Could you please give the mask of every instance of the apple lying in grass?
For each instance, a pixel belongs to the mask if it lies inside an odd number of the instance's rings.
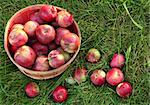
[[[111,67],[122,68],[123,67],[125,62],[125,58],[124,55],[116,53],[117,54],[113,54],[115,55],[113,56],[111,61],[110,64]]]
[[[40,44],[42,43],[36,42],[32,45],[32,47],[37,55],[44,55],[45,53],[45,56],[48,52],[48,47],[45,45]]]
[[[24,25],[20,24],[16,24],[12,26],[14,27],[11,28],[11,30],[16,29],[24,29]]]
[[[125,98],[129,97],[131,95],[132,91],[132,87],[130,83],[126,82],[124,82],[120,83],[116,88],[116,91],[119,96]]]
[[[35,82],[32,82],[28,83],[25,87],[25,91],[27,96],[30,97],[35,97],[39,95],[39,87]]]
[[[100,53],[97,49],[93,48],[91,48],[88,52],[86,56],[87,61],[94,63],[98,62],[98,61],[100,58]]]
[[[62,55],[59,51],[55,50],[53,50],[48,54],[48,58],[49,64],[52,68],[57,68],[61,66],[65,63],[65,59],[63,55],[63,53]]]
[[[122,82],[124,80],[124,76],[121,70],[117,68],[112,68],[112,69],[108,71],[106,75],[106,79],[109,84],[113,86],[115,86]]]
[[[17,46],[18,47],[23,45],[26,44],[27,40],[28,42],[28,37],[26,33],[21,29],[13,29],[10,33],[8,37],[9,41],[9,43],[13,46]]]
[[[104,84],[105,82],[106,73],[102,70],[96,70],[94,71],[93,71],[92,75],[90,77],[91,80],[94,85],[100,86]]]
[[[81,83],[86,81],[87,74],[87,70],[84,68],[79,68],[75,70],[74,75],[74,79],[77,83]]]
[[[43,56],[38,56],[36,59],[35,63],[33,67],[34,70],[39,71],[48,71],[49,69],[49,65],[47,56],[41,55]]]
[[[69,77],[65,79],[66,83],[71,84],[71,85],[76,83],[76,82],[73,77]]]
[[[36,54],[32,48],[28,46],[24,45],[25,46],[20,46],[22,47],[18,48],[14,55],[14,59],[16,62],[17,63],[22,66],[25,67],[29,67],[33,65],[36,57]]]
[[[57,86],[59,87],[56,87],[52,94],[53,98],[54,101],[57,102],[61,103],[62,102],[66,101],[68,97],[68,92],[66,88],[62,86]]]
[[[64,10],[63,10],[59,12],[58,13],[58,14],[56,18],[56,23],[57,21],[58,25],[62,27],[66,27],[70,26],[73,22],[73,16],[68,12]]]
[[[49,22],[53,21],[56,17],[57,15],[57,11],[56,7],[48,5],[44,6],[43,5],[39,12],[39,14],[40,18],[47,22]]]
[[[26,22],[24,26],[24,30],[28,35],[29,37],[33,37],[35,34],[36,29],[39,25],[37,22],[33,21],[30,21]]]
[[[36,12],[30,15],[30,19],[31,21],[35,21],[40,24],[46,23],[44,22],[45,21],[41,19],[39,15],[39,12]]]
[[[63,50],[69,53],[75,53],[77,50],[80,44],[80,40],[78,36],[76,34],[72,33],[67,33],[69,34],[65,34],[62,38],[60,43]]]
[[[55,30],[52,26],[48,25],[41,25],[37,27],[36,32],[36,37],[40,43],[44,44],[48,44],[54,40],[55,38]]]
[[[56,30],[56,36],[55,41],[57,45],[60,45],[60,42],[62,38],[65,34],[69,33],[71,32],[67,29],[63,28],[59,28],[57,29]]]

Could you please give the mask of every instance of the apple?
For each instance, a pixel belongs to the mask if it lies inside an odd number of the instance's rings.
[[[76,34],[72,33],[67,33],[69,34],[65,34],[62,38],[60,43],[63,50],[69,53],[75,53],[80,45],[80,40],[78,36]]]
[[[129,97],[132,93],[132,87],[130,83],[128,82],[124,82],[120,83],[116,88],[116,91],[119,96],[125,98]]]
[[[66,52],[59,47],[58,49],[57,47],[57,51],[59,51],[62,55],[63,53],[64,59],[65,57],[65,62],[69,61],[69,60],[71,57],[69,53],[67,52]]]
[[[108,71],[106,75],[106,79],[109,84],[113,86],[115,86],[122,82],[124,79],[124,75],[120,69],[116,68],[112,68],[112,69]]]
[[[71,25],[73,22],[73,17],[70,13],[65,10],[61,10],[63,11],[58,12],[58,14],[56,18],[56,22],[57,22],[59,26],[63,27],[67,27]]]
[[[39,95],[39,86],[34,82],[29,82],[25,87],[25,91],[27,96],[30,97],[35,97]]]
[[[39,12],[39,14],[40,18],[47,22],[50,22],[54,20],[55,19],[57,15],[57,11],[56,7],[48,5],[44,5],[46,6],[42,6]]]
[[[86,81],[87,71],[85,68],[79,68],[75,70],[74,75],[74,79],[77,83],[81,83]]]
[[[43,55],[40,56],[39,55],[36,59],[35,63],[33,67],[34,70],[39,71],[48,71],[49,69],[48,57]]]
[[[28,37],[26,33],[21,29],[13,29],[10,33],[8,37],[9,43],[13,46],[17,46],[18,47],[23,45],[26,44],[27,40],[28,42]]]
[[[59,51],[55,50],[52,50],[48,55],[49,65],[53,68],[57,68],[61,66],[65,63],[65,59],[63,55],[63,53],[62,55]]]
[[[64,80],[69,84],[71,84],[71,85],[76,83],[76,82],[73,77],[69,77]]]
[[[29,67],[33,65],[36,58],[36,54],[32,48],[28,46],[24,45],[20,47],[19,47],[16,52],[15,51],[14,58],[15,62],[24,67]]]
[[[24,25],[20,24],[16,24],[12,26],[14,27],[11,28],[11,30],[16,29],[22,29],[23,30],[24,29]]]
[[[35,42],[32,46],[32,47],[37,55],[46,55],[48,52],[48,47],[47,46],[42,44],[38,42]]]
[[[36,29],[39,25],[37,22],[33,21],[30,21],[26,22],[24,26],[24,30],[28,35],[29,37],[33,37],[35,34]]]
[[[105,82],[106,73],[102,70],[96,70],[94,71],[93,71],[92,75],[90,77],[91,80],[94,85],[100,86],[104,84]]]
[[[36,12],[30,15],[30,19],[31,21],[35,21],[40,24],[46,23],[44,22],[45,21],[41,19],[39,15],[39,12]]]
[[[101,55],[100,54],[100,53],[97,49],[93,48],[91,48],[88,52],[86,56],[87,61],[92,62],[90,63],[95,63],[99,61],[97,60],[99,60]]]
[[[117,54],[113,54],[115,55],[113,56],[111,61],[110,64],[111,67],[122,68],[123,67],[125,62],[125,58],[124,55],[116,53]]]
[[[65,34],[69,33],[71,32],[67,29],[63,28],[57,28],[56,31],[56,36],[55,41],[57,45],[60,45],[60,42],[62,38]]]
[[[54,101],[57,102],[61,103],[62,102],[66,101],[68,97],[68,93],[67,89],[63,86],[57,86],[53,92],[52,94],[53,98]]]
[[[48,44],[54,40],[55,38],[55,30],[52,26],[48,25],[41,25],[37,27],[36,32],[36,37],[40,43],[44,44]]]

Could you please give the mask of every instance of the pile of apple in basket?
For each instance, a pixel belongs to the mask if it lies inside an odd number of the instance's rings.
[[[24,67],[28,68],[32,68],[33,70],[40,71],[47,71],[53,68],[57,68],[61,66],[67,62],[71,57],[73,53],[75,53],[78,48],[80,44],[80,41],[79,36],[67,29],[66,27],[70,26],[73,22],[73,17],[70,13],[65,10],[62,10],[58,12],[57,11],[56,7],[46,5],[48,6],[43,6],[39,11],[32,14],[30,18],[30,21],[26,22],[24,25],[20,24],[16,24],[12,26],[11,31],[8,38],[11,46],[10,48],[10,52],[14,54],[14,58],[15,62]]]

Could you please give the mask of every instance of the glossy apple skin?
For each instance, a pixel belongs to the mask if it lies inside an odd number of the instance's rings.
[[[58,14],[56,18],[56,23],[57,21],[58,25],[62,27],[66,27],[70,26],[73,22],[73,16],[68,12],[64,10],[63,10],[59,12],[58,13]]]
[[[24,29],[24,25],[20,24],[16,24],[12,26],[14,27],[11,28],[11,30],[16,29],[22,29],[23,30]]]
[[[37,27],[36,32],[36,37],[40,43],[44,44],[48,44],[54,40],[55,38],[55,34],[56,36],[55,30],[52,26],[48,25],[41,25]]]
[[[116,68],[112,68],[112,69],[108,71],[106,75],[106,79],[109,84],[113,86],[115,86],[122,82],[124,79],[124,75],[120,69]]]
[[[128,82],[124,82],[120,83],[116,88],[116,91],[119,96],[123,98],[127,98],[128,97],[132,94],[132,87],[130,83]]]
[[[59,51],[55,50],[52,50],[48,55],[49,65],[53,68],[57,68],[63,65],[64,63],[65,65],[65,60],[63,54],[62,55]]]
[[[97,70],[93,71],[92,75],[90,77],[91,80],[94,85],[101,86],[105,83],[106,73],[102,70]]]
[[[67,29],[63,28],[57,28],[56,30],[56,34],[55,43],[58,45],[60,45],[60,42],[62,38],[65,34],[69,33],[71,32]]]
[[[68,92],[66,88],[63,86],[60,86],[56,87],[52,94],[53,98],[54,101],[57,102],[61,103],[67,100],[68,96]]]
[[[43,5],[39,12],[39,15],[41,19],[47,22],[51,22],[52,21],[56,18],[57,14],[57,10],[56,7],[48,5],[44,6]]]
[[[113,56],[111,61],[110,64],[111,67],[122,68],[123,67],[125,62],[125,58],[124,55],[116,53],[117,54],[113,54],[115,55]]]
[[[21,29],[13,29],[10,33],[8,37],[9,41],[9,43],[13,46],[17,46],[18,47],[23,45],[26,44],[27,40],[28,42],[28,37],[26,33]]]
[[[95,63],[99,61],[100,57],[101,56],[99,51],[97,49],[93,48],[91,48],[88,52],[86,56],[87,61],[92,62],[90,63]]]
[[[60,47],[56,49],[58,50],[56,51],[59,51],[62,55],[63,53],[64,59],[65,57],[65,62],[70,61],[68,60],[72,57],[71,56],[68,52],[66,52]]]
[[[39,55],[36,59],[35,63],[33,67],[34,70],[39,71],[48,71],[49,69],[48,57],[43,55],[40,56]]]
[[[40,24],[44,24],[45,23],[44,20],[41,19],[39,15],[39,12],[34,12],[36,13],[31,14],[30,19],[31,21],[35,21]]]
[[[27,96],[30,97],[35,97],[39,95],[39,87],[35,82],[32,82],[28,83],[25,87],[25,91]]]
[[[80,44],[80,40],[78,36],[76,34],[72,33],[67,33],[69,34],[65,34],[62,38],[60,43],[63,50],[69,53],[75,53],[77,50]]]
[[[24,30],[28,35],[30,37],[36,36],[35,35],[36,28],[40,25],[36,22],[34,21],[29,21],[27,22],[26,22],[24,26]]]
[[[15,62],[24,67],[29,67],[33,65],[36,58],[36,54],[32,48],[28,46],[24,45],[24,46],[19,47],[16,52],[15,51],[14,58]]]
[[[32,46],[32,47],[34,50],[37,56],[38,55],[44,55],[48,54],[48,47],[47,46],[42,44],[38,42],[35,42]]]
[[[79,68],[75,70],[74,74],[74,78],[77,83],[81,83],[86,81],[87,74],[87,70],[84,68]]]

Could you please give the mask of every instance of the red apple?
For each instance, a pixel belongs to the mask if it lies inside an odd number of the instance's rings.
[[[11,29],[11,30],[16,29],[24,29],[24,26],[21,24],[17,24],[13,25],[13,27]]]
[[[24,30],[28,35],[29,37],[33,37],[35,34],[36,29],[39,25],[37,22],[33,21],[30,21],[26,22],[24,26]]]
[[[55,42],[52,42],[48,44],[48,46],[49,50],[53,50],[57,49],[57,44],[56,46]]]
[[[44,6],[43,5],[39,12],[39,14],[40,18],[47,22],[49,22],[53,21],[56,17],[57,15],[57,11],[56,7],[48,5]]]
[[[74,73],[74,77],[75,81],[79,82],[77,83],[85,82],[86,81],[87,71],[85,68],[79,68],[77,69],[76,69]]]
[[[48,71],[49,69],[49,65],[47,56],[41,55],[43,56],[38,56],[36,59],[35,63],[33,67],[34,70],[39,71]]]
[[[56,18],[56,23],[57,21],[58,25],[62,27],[66,27],[70,26],[73,22],[73,16],[68,12],[64,10],[63,10],[59,12],[58,13],[58,14]]]
[[[132,92],[132,85],[131,87],[130,83],[126,82],[123,82],[119,84],[116,89],[117,94],[121,97],[126,98],[130,96]]]
[[[57,86],[59,87],[56,87],[52,94],[53,98],[54,101],[57,102],[61,103],[62,102],[66,101],[68,97],[68,92],[66,88],[62,86]]]
[[[27,84],[25,88],[26,95],[30,97],[35,97],[39,95],[39,87],[35,82],[31,82]]]
[[[17,63],[22,66],[25,67],[29,67],[33,65],[36,57],[36,54],[32,48],[28,46],[24,45],[25,46],[20,46],[22,47],[18,48],[14,55],[14,59],[16,62]]]
[[[37,55],[44,55],[45,53],[45,56],[48,52],[48,47],[45,45],[40,44],[42,43],[36,42],[32,45],[32,47]]]
[[[63,50],[69,53],[75,53],[77,50],[80,44],[80,40],[78,36],[76,34],[72,33],[67,33],[69,34],[66,34],[62,37],[61,42],[62,43],[60,43]]]
[[[125,58],[124,55],[116,53],[116,55],[115,53],[110,63],[111,68],[112,67],[121,68],[123,67],[125,62]]]
[[[113,86],[115,86],[122,82],[124,80],[124,76],[121,70],[117,68],[112,68],[112,69],[108,71],[106,75],[106,79],[109,84]]]
[[[94,48],[91,48],[88,52],[86,56],[87,61],[94,63],[98,62],[98,59],[99,61],[101,54],[100,56],[100,52],[96,49]]]
[[[94,71],[93,71],[92,75],[90,77],[91,80],[94,85],[100,86],[104,84],[105,82],[106,73],[102,70],[96,70]]]
[[[57,45],[60,45],[60,42],[62,38],[65,34],[69,33],[71,32],[67,29],[63,28],[59,28],[57,29],[56,30],[56,36],[55,41]]]
[[[43,44],[48,44],[54,40],[55,38],[55,31],[53,27],[49,25],[42,25],[38,26],[38,28],[36,30],[36,36],[40,43],[41,42]]]
[[[9,43],[13,46],[17,46],[18,47],[23,45],[26,44],[27,40],[28,42],[28,37],[26,33],[21,29],[13,29],[10,33],[8,37],[9,41]]]
[[[31,21],[35,21],[40,24],[43,24],[44,22],[45,21],[41,19],[39,15],[39,12],[36,12],[30,15],[30,19]]]
[[[18,47],[14,46],[10,46],[10,52],[14,53],[13,54],[17,51]]]
[[[59,51],[55,50],[52,50],[48,55],[49,65],[53,68],[57,68],[61,66],[65,63],[65,60],[63,54],[62,55]]]

